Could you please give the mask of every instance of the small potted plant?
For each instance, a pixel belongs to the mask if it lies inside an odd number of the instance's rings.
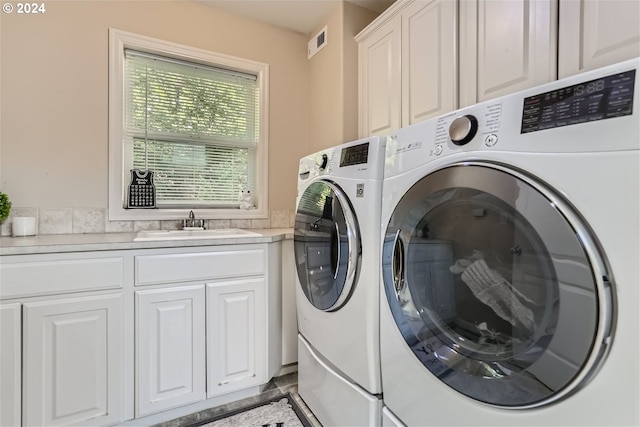
[[[8,196],[4,193],[0,192],[0,222],[5,220],[9,217],[11,209],[11,203]]]

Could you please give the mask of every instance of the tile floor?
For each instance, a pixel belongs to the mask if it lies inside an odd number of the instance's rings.
[[[258,395],[229,403],[185,416],[180,418],[154,425],[153,427],[181,427],[245,406],[269,399],[283,393],[290,393],[298,405],[304,412],[307,417],[314,427],[322,427],[321,425],[297,393],[297,371],[286,375],[274,378],[266,385],[264,390]]]

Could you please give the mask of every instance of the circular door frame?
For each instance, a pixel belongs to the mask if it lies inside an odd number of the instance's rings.
[[[332,305],[326,308],[320,308],[314,305],[306,294],[307,299],[316,309],[327,312],[337,311],[348,301],[354,290],[358,271],[360,265],[361,247],[361,241],[358,221],[349,198],[339,185],[333,181],[326,178],[321,178],[313,181],[306,187],[303,193],[313,184],[320,182],[328,186],[335,195],[344,215],[345,234],[347,239],[347,267],[344,281],[344,285],[338,297]],[[340,258],[340,231],[337,223],[333,222],[336,231],[338,242],[337,264]],[[337,279],[338,267],[334,273],[333,281]],[[300,263],[296,261],[296,269],[300,268]],[[298,229],[294,229],[294,236],[297,230]],[[298,209],[296,209],[296,215],[298,215]],[[297,251],[293,252],[297,257]]]
[[[584,253],[584,257],[591,269],[595,298],[595,326],[591,344],[582,364],[566,383],[549,395],[537,401],[511,405],[487,401],[471,396],[467,396],[486,405],[508,409],[524,409],[543,406],[561,399],[580,389],[591,379],[598,370],[609,351],[614,330],[616,313],[612,279],[609,275],[606,260],[594,234],[585,221],[578,213],[577,209],[555,191],[551,190],[549,185],[533,178],[524,171],[502,163],[483,161],[468,161],[449,164],[430,171],[424,175],[405,191],[398,201],[389,220],[391,221],[404,199],[415,186],[437,173],[445,174],[447,170],[460,167],[478,167],[492,170],[506,175],[516,182],[522,182],[549,202],[552,208],[573,231],[577,243]],[[385,239],[387,248],[383,248],[383,257],[391,260],[392,264],[383,278],[382,283],[397,327],[405,339],[416,340],[416,336],[407,337],[398,323],[398,316],[404,316],[396,305],[398,297],[398,289],[404,287],[404,277],[399,277],[398,272],[404,273],[405,267],[396,266],[396,250],[400,237],[401,226],[396,222],[394,227],[388,226]],[[426,200],[430,194],[435,194],[439,190],[456,188],[456,178],[452,177],[451,185],[426,194],[419,200]],[[443,382],[461,394],[466,394],[440,378]],[[425,216],[432,208],[428,208],[423,214]],[[412,348],[414,356],[419,357]],[[406,248],[400,247],[406,252]]]

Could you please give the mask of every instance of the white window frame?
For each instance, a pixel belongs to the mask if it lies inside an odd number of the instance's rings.
[[[109,32],[109,220],[169,220],[186,218],[189,211],[193,210],[197,218],[212,219],[268,219],[268,144],[269,68],[268,64],[243,59],[135,34],[111,28]],[[259,137],[257,153],[256,188],[252,192],[256,201],[255,209],[174,208],[170,209],[124,209],[124,195],[129,183],[124,181],[128,174],[123,172],[124,122],[124,49],[131,49],[218,67],[256,75],[260,90],[260,100]]]

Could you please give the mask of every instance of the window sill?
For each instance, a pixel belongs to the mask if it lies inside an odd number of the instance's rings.
[[[221,220],[219,219],[268,219],[268,210],[258,208],[249,210],[241,209],[200,209],[196,208],[192,209],[187,208],[175,209],[125,209],[120,207],[118,208],[109,208],[109,221],[130,220],[137,220],[141,221],[148,220],[180,220],[188,218],[190,211],[193,211],[196,218]]]

